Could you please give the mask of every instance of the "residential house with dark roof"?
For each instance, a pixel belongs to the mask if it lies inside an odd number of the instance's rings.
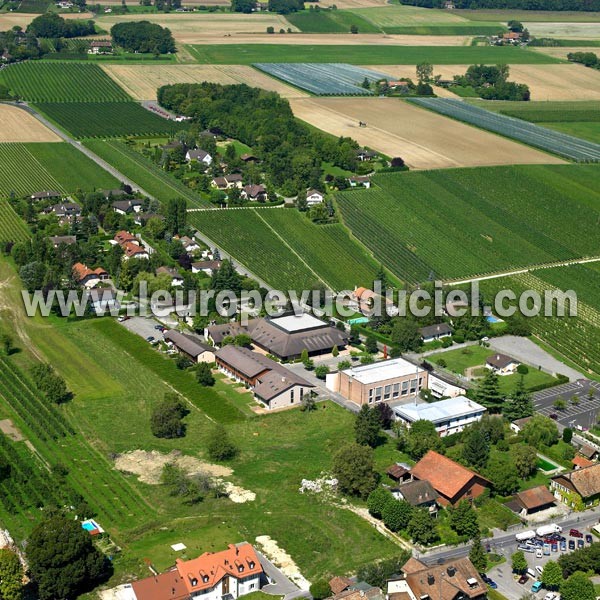
[[[243,185],[243,178],[241,174],[237,173],[229,174],[224,176],[218,177],[213,178],[211,182],[213,186],[223,190],[230,189],[234,187],[241,189]]]
[[[188,236],[182,236],[179,240],[183,246],[186,252],[191,253],[195,252],[200,250],[200,245],[193,239]]]
[[[420,328],[419,331],[422,341],[426,343],[439,340],[445,338],[452,336],[453,331],[452,327],[446,323],[440,323]]]
[[[304,394],[312,391],[314,385],[292,371],[263,355],[245,348],[227,344],[215,353],[215,360],[218,368],[229,377],[244,384],[252,390],[256,399],[269,409],[287,408],[300,405]]]
[[[170,277],[171,281],[171,285],[174,287],[179,287],[183,285],[184,279],[176,268],[172,267],[164,266],[156,268],[155,273],[157,276],[162,275],[166,275]]]
[[[39,201],[49,199],[61,198],[63,194],[57,191],[51,190],[36,192],[31,195],[31,199],[34,201]]]
[[[186,161],[190,162],[193,160],[206,166],[207,167],[211,165],[213,161],[212,156],[207,152],[201,149],[192,149],[187,151],[185,157]]]
[[[412,476],[410,472],[410,466],[402,463],[396,463],[387,468],[386,473],[390,479],[398,483],[412,480]]]
[[[194,274],[200,273],[204,273],[209,276],[212,276],[215,271],[221,268],[222,261],[218,260],[204,260],[191,263],[191,269]]]
[[[402,577],[388,582],[387,595],[388,600],[477,600],[486,598],[488,588],[468,557],[453,559],[445,563],[428,566],[412,556],[402,568]]]
[[[241,193],[241,198],[252,201],[267,201],[267,192],[265,187],[261,184],[251,184],[243,187]]]
[[[126,215],[128,214],[141,212],[143,205],[142,201],[135,199],[125,200],[114,201],[112,204],[113,211],[119,214]]]
[[[80,204],[69,202],[64,202],[53,205],[45,211],[56,216],[61,223],[69,223],[79,219],[82,211]]]
[[[202,362],[211,363],[215,363],[215,357],[214,348],[196,336],[188,334],[184,334],[174,330],[170,330],[164,333],[164,340],[175,347],[179,353],[184,355],[192,361],[198,363]]]
[[[432,450],[430,450],[411,470],[413,478],[422,481],[428,481],[439,495],[437,502],[444,506],[455,505],[462,500],[473,500],[481,495],[492,486],[491,482],[477,473]]]
[[[378,156],[376,152],[369,150],[365,148],[363,148],[356,151],[356,156],[358,160],[363,161],[370,161]]]
[[[67,235],[63,236],[50,236],[49,238],[54,248],[58,248],[59,246],[63,244],[67,245],[71,245],[75,244],[77,240],[75,235]]]
[[[439,495],[428,480],[416,480],[414,481],[406,482],[391,490],[392,495],[398,500],[404,500],[414,507],[427,508],[434,514],[437,510],[437,499]]]
[[[490,356],[486,359],[486,367],[501,376],[508,375],[515,373],[520,363],[518,360],[504,354],[498,353]]]
[[[260,589],[264,571],[257,554],[250,544],[244,543],[236,545],[230,545],[227,550],[215,553],[207,552],[192,560],[176,559],[175,569],[134,582],[130,586],[135,594],[135,600],[188,600],[199,598],[206,600],[220,600],[228,598],[233,600]]]
[[[568,506],[576,510],[582,510],[586,508],[600,504],[600,463],[596,463],[591,466],[581,468],[564,473],[557,474],[551,478],[551,488],[556,498]]]
[[[506,505],[513,511],[523,516],[531,515],[543,510],[556,506],[556,499],[550,491],[545,486],[541,485],[514,494],[513,500]]]

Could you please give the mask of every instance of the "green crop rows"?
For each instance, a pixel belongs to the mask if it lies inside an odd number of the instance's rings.
[[[117,84],[97,65],[68,62],[50,62],[31,61],[17,64],[3,70],[0,74],[0,83],[4,83],[12,91],[28,101],[37,102],[69,102],[130,101],[128,94]]]
[[[43,190],[54,190],[62,192],[74,192],[78,189],[91,191],[97,188],[111,189],[118,186],[118,181],[71,145],[64,143],[0,143],[0,197],[9,197],[13,192],[18,198]]]
[[[270,208],[266,209],[217,210],[189,213],[189,221],[203,233],[221,245],[223,249],[251,269],[259,277],[278,289],[312,289],[317,285],[324,285],[334,290],[353,289],[355,285],[369,285],[374,278],[376,264],[348,235],[340,224],[315,225],[303,215],[294,210]]]
[[[574,290],[577,294],[578,300],[587,304],[600,311],[600,271],[582,264],[583,265],[573,265],[536,271],[535,275],[559,289],[564,290]],[[598,265],[599,263],[589,263]]]
[[[187,125],[163,118],[153,113],[134,102],[73,102],[67,103],[60,102],[56,103],[40,103],[36,105],[39,110],[44,113],[56,123],[77,138],[92,137],[113,137],[129,135],[169,135],[186,128]]]
[[[11,241],[15,242],[22,241],[29,237],[29,233],[28,228],[6,200],[0,200],[0,242],[6,242]]]
[[[101,141],[92,140],[84,142],[92,151],[112,165],[142,188],[149,194],[165,202],[172,198],[182,197],[186,199],[190,207],[210,206],[209,202],[189,188],[173,176],[168,174],[142,155],[129,147],[125,143],[118,141]]]
[[[375,178],[376,185],[370,189],[339,194],[338,203],[345,221],[355,235],[399,278],[415,282],[425,281],[432,274],[453,279],[512,269],[524,266],[599,254],[597,224],[600,214],[600,168],[589,165],[584,166],[566,165],[562,166],[524,166],[445,170],[420,173],[386,174]]]

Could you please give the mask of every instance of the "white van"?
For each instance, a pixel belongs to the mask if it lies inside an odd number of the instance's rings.
[[[528,574],[531,578],[535,579],[537,578],[537,574],[535,570],[531,568],[528,568],[527,571],[527,576]]]

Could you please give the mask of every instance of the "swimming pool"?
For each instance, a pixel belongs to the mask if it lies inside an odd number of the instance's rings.
[[[486,320],[490,323],[498,323],[503,322],[503,320],[493,315],[488,315],[487,317],[486,315]]]

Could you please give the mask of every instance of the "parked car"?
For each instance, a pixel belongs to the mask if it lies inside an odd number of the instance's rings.
[[[583,538],[583,533],[576,529],[570,529],[569,534],[572,537],[579,538]]]
[[[534,593],[538,592],[541,588],[542,586],[542,582],[540,581],[535,581],[531,588],[531,592]]]
[[[551,419],[556,420],[558,419],[558,414],[556,413],[551,413],[549,416]]]
[[[529,581],[529,577],[525,574],[522,574],[518,580],[518,583],[523,585]]]
[[[484,582],[484,583],[488,584],[491,579],[487,574],[483,573],[479,573],[479,574],[481,578]]]
[[[552,593],[554,592],[549,592],[544,596],[544,600],[553,600],[556,598],[556,594]]]
[[[551,544],[551,548],[552,552],[558,552],[558,544],[559,543],[555,542]]]
[[[151,343],[155,341],[155,338],[152,336],[148,336],[146,339],[147,342]]]
[[[163,326],[159,324],[158,324],[154,326],[154,329],[157,330],[162,330],[163,328]]]
[[[551,550],[549,544],[544,544],[543,549],[543,554],[546,555],[550,555]]]
[[[543,567],[542,567],[538,565],[535,568],[535,569],[540,576],[542,575],[543,571]]]
[[[563,552],[567,550],[567,546],[566,541],[562,540],[560,543],[560,548],[561,552]]]
[[[574,550],[575,548],[575,541],[571,539],[571,540],[568,541],[568,546],[569,550]]]
[[[585,536],[585,540],[588,544],[592,544],[593,542],[593,538],[591,534],[586,534]]]
[[[543,556],[543,552],[541,548],[538,548],[536,551],[536,558],[541,559]]]
[[[580,538],[580,539],[577,540],[577,547],[580,548],[584,546],[584,540]]]
[[[529,553],[533,553],[537,551],[536,550],[535,547],[521,544],[521,545],[518,546],[518,550]]]
[[[490,579],[487,583],[488,586],[495,590],[495,589],[499,588],[498,587],[497,583]]]

